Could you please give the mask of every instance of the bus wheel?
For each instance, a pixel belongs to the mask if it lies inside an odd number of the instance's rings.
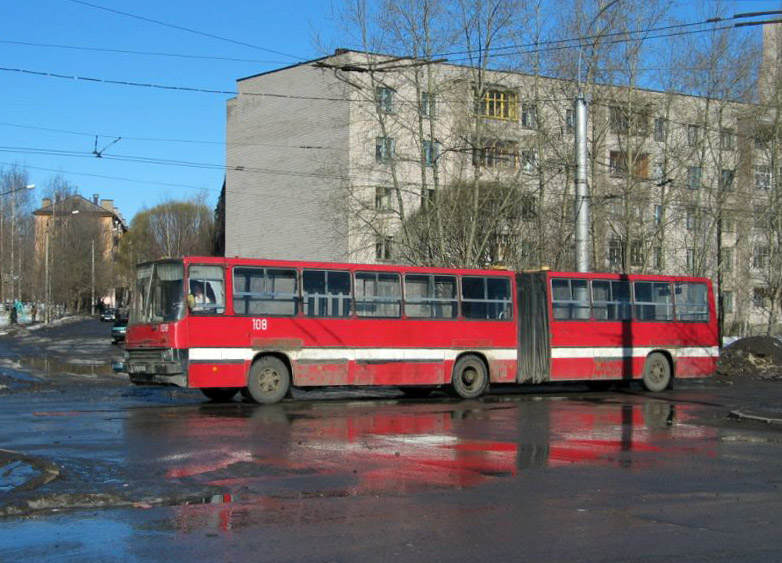
[[[473,399],[481,396],[488,386],[489,380],[487,368],[481,359],[476,356],[468,355],[459,359],[456,363],[454,367],[452,379],[452,387],[454,392],[460,397],[464,399]]]
[[[230,402],[239,390],[238,388],[202,388],[201,391],[209,400],[216,402]]]
[[[669,385],[671,381],[671,366],[666,357],[662,354],[656,352],[650,354],[647,358],[644,367],[642,379],[643,384],[646,389],[651,392],[659,392],[665,390]]]
[[[276,403],[282,400],[288,392],[290,387],[290,372],[284,362],[274,356],[265,356],[254,362],[250,370],[247,389],[251,398],[257,403],[266,404]]]

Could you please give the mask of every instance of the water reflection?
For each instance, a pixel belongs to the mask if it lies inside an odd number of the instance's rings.
[[[668,464],[687,463],[692,456],[715,456],[717,444],[715,431],[693,424],[697,406],[655,402],[620,403],[564,400],[518,401],[467,403],[315,403],[297,402],[265,407],[242,404],[220,405],[205,404],[189,412],[173,411],[153,421],[128,419],[131,440],[155,451],[165,468],[165,478],[173,482],[185,480],[218,487],[241,498],[221,507],[219,515],[214,514],[215,506],[182,507],[178,515],[180,527],[219,522],[219,529],[230,530],[236,510],[283,507],[310,498],[381,495],[404,496],[421,492],[474,487],[490,481],[522,477],[526,471],[582,465],[604,466],[637,471]]]

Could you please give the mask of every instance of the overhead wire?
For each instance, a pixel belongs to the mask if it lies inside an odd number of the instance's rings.
[[[187,27],[162,21],[132,13],[119,10],[96,4],[82,0],[65,0],[73,3],[139,20],[201,36],[233,44],[295,59],[302,61],[307,60],[306,58],[242,41],[224,37],[218,35]]]

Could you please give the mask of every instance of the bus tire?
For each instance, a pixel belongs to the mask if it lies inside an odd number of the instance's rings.
[[[488,386],[489,382],[489,377],[487,368],[483,361],[478,357],[474,355],[465,355],[456,362],[453,369],[452,382],[452,388],[455,394],[461,398],[466,399],[474,399],[479,397],[484,393]]]
[[[230,402],[239,390],[238,388],[201,388],[201,391],[205,397],[214,402]]]
[[[290,371],[284,362],[278,358],[271,356],[264,356],[253,363],[249,373],[247,389],[252,400],[261,404],[272,404],[281,401],[287,394],[290,388]]]
[[[666,389],[671,383],[671,366],[667,358],[662,354],[658,352],[652,352],[647,358],[644,367],[642,378],[642,382],[645,389],[651,392],[660,392]]]

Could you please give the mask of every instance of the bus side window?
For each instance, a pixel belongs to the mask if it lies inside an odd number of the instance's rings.
[[[392,318],[401,316],[401,283],[399,274],[382,272],[356,272],[355,277],[355,291],[356,315],[363,317],[383,317]]]
[[[683,282],[675,284],[675,299],[676,319],[681,321],[696,322],[708,322],[709,318],[708,291],[707,285],[702,283],[693,283]]]
[[[193,314],[223,314],[225,310],[224,270],[222,266],[206,265],[191,265],[189,269],[189,285],[187,299],[187,306]]]
[[[405,316],[413,318],[455,318],[458,312],[456,286],[456,277],[448,276],[421,274],[407,274],[405,278]]]
[[[634,282],[634,318],[641,321],[668,321],[673,320],[673,305],[670,284],[667,282]]]
[[[478,277],[466,276],[461,278],[462,290],[462,313],[465,318],[500,320],[509,320],[513,318],[512,311],[512,302],[510,280],[505,277]]]
[[[630,283],[626,281],[592,280],[592,296],[593,318],[596,320],[631,320],[631,312]]]
[[[314,270],[304,270],[302,274],[304,315],[312,317],[347,317],[351,315],[352,305],[350,273],[346,271]]]
[[[590,317],[590,303],[587,280],[583,279],[569,279],[555,278],[551,280],[551,295],[553,314],[555,320],[588,320]]]
[[[234,313],[241,315],[266,315],[291,316],[297,314],[298,306],[297,271],[292,269],[248,267],[235,267],[234,272]]]

